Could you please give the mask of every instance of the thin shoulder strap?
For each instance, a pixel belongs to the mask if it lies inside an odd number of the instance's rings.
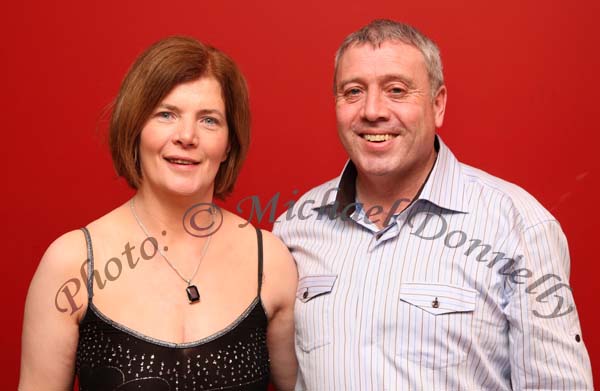
[[[263,248],[262,233],[260,229],[255,227],[257,235],[258,251],[258,297],[260,297],[262,284],[263,274]]]
[[[85,237],[87,249],[87,262],[88,260],[87,269],[87,282],[88,298],[91,302],[93,295],[93,274],[94,266],[92,243],[90,233],[86,227],[82,227],[81,229],[83,232]]]

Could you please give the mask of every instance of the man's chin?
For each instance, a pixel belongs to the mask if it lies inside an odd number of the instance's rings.
[[[379,177],[394,176],[398,174],[401,170],[397,165],[390,164],[390,158],[383,158],[379,159],[377,158],[375,159],[360,159],[354,160],[357,171],[361,176],[370,177]]]

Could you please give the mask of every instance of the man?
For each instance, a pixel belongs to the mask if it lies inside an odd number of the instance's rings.
[[[288,245],[298,264],[299,280],[295,313],[300,374],[297,390],[476,390],[545,389],[580,390],[593,389],[590,364],[568,282],[569,258],[566,240],[557,221],[534,198],[520,188],[459,162],[435,132],[443,123],[447,94],[437,45],[410,26],[379,19],[347,37],[337,52],[334,84],[338,133],[350,159],[339,177],[309,191],[275,225],[275,232]]]

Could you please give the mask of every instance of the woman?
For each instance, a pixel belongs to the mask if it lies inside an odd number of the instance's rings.
[[[297,371],[293,347],[293,306],[297,276],[294,263],[285,246],[269,233],[257,230],[236,215],[212,205],[213,197],[224,198],[232,189],[249,144],[249,108],[245,81],[233,61],[220,51],[188,38],[174,37],[157,42],[139,57],[126,76],[112,112],[109,141],[115,169],[137,191],[132,199],[82,229],[67,233],[51,244],[43,257],[29,289],[24,318],[20,390],[70,390],[76,373],[81,390],[266,390],[269,377],[278,389],[292,389]]]

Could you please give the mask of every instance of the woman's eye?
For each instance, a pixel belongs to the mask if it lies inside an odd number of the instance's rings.
[[[169,112],[164,111],[162,112],[158,112],[156,116],[161,119],[168,119],[166,120],[173,118],[173,114]]]
[[[208,125],[209,125],[213,126],[218,124],[218,120],[216,118],[210,117],[205,117],[202,121]]]

